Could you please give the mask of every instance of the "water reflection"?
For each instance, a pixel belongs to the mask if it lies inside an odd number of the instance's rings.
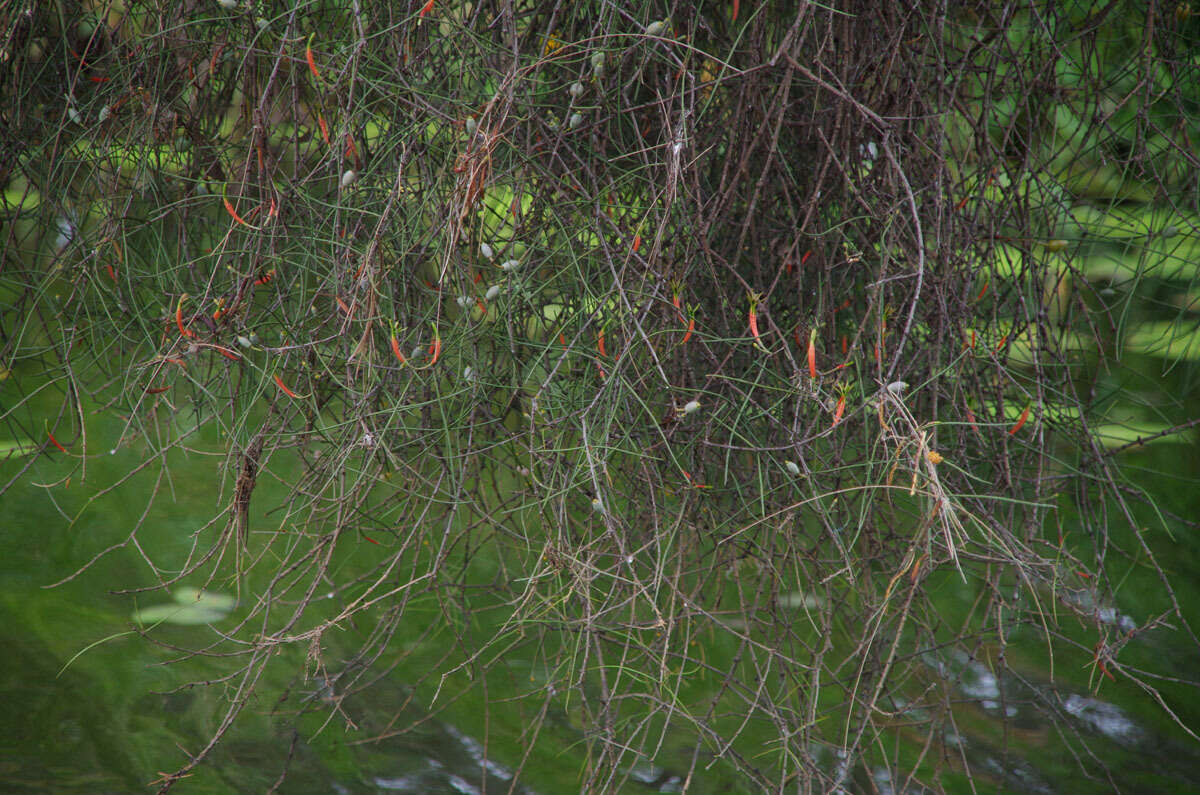
[[[1076,718],[1080,723],[1109,738],[1125,745],[1133,745],[1141,742],[1145,734],[1119,707],[1096,698],[1071,693],[1065,700],[1063,706],[1066,712]]]
[[[462,795],[481,795],[484,791],[522,793],[534,795],[534,791],[520,784],[513,785],[514,773],[510,768],[488,757],[483,746],[478,740],[447,724],[437,724],[435,732],[425,736],[421,744],[432,753],[425,756],[409,756],[408,766],[412,769],[399,776],[375,776],[372,782],[379,791],[417,794],[424,793],[458,793]]]

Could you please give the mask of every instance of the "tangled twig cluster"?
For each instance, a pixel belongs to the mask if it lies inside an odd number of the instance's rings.
[[[227,455],[221,513],[195,532],[191,556],[168,574],[151,548],[144,555],[147,589],[197,581],[210,587],[242,585],[242,619],[208,652],[230,655],[237,688],[211,745],[177,774],[199,763],[244,707],[275,651],[297,644],[337,695],[308,707],[337,709],[381,669],[401,664],[414,645],[389,644],[418,607],[436,606],[455,645],[414,685],[435,705],[447,682],[503,677],[511,654],[537,661],[536,684],[521,694],[541,714],[564,698],[579,706],[579,731],[588,739],[587,788],[607,792],[640,757],[659,759],[665,737],[685,738],[691,752],[675,756],[685,780],[720,758],[760,788],[849,789],[851,777],[881,768],[935,786],[945,766],[971,771],[971,760],[944,750],[957,696],[941,675],[950,652],[986,660],[999,676],[1012,626],[1037,626],[1052,643],[1072,644],[1053,619],[1053,604],[1095,623],[1105,593],[1103,555],[1072,560],[1072,550],[1047,535],[1045,518],[1056,499],[1075,482],[1105,492],[1093,505],[1126,505],[1108,458],[1087,431],[1063,336],[1077,329],[1085,299],[1063,292],[1047,242],[1066,199],[1052,155],[1036,147],[1054,100],[1046,72],[1064,59],[1065,32],[1030,46],[1039,30],[1070,31],[1086,50],[1096,30],[1067,13],[1010,4],[959,7],[952,15],[902,4],[852,3],[836,10],[807,3],[679,5],[667,19],[647,5],[520,2],[348,4],[328,0],[268,11],[269,3],[90,3],[91,16],[65,24],[28,4],[10,17],[6,44],[4,179],[22,181],[40,200],[11,225],[3,247],[13,300],[26,324],[5,323],[4,357],[45,362],[66,406],[99,403],[124,414],[147,446],[145,467],[197,442],[172,423],[184,412],[220,427]],[[1072,103],[1111,93],[1106,73],[1081,76]],[[260,507],[254,493],[265,477],[287,484],[285,504]],[[889,737],[916,732],[925,751],[901,760],[887,751]],[[325,633],[354,625],[361,648],[323,651]],[[945,617],[935,602],[946,587],[976,606]],[[1063,464],[1067,445],[1091,452],[1087,471]]]

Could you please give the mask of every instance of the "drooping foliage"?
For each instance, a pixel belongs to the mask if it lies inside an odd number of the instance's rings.
[[[1130,323],[1104,290],[1187,277],[1196,245],[1197,23],[1181,5],[1143,14],[1127,4],[908,4],[501,2],[363,3],[71,2],[15,4],[7,13],[0,105],[4,228],[0,365],[63,395],[52,438],[87,459],[86,412],[121,416],[148,469],[182,449],[219,453],[225,486],[212,522],[192,532],[185,554],[137,545],[144,565],[131,589],[201,587],[241,593],[241,604],[202,651],[228,655],[234,691],[213,745],[237,718],[280,647],[299,646],[338,694],[360,693],[383,671],[439,647],[414,690],[425,705],[513,676],[532,725],[511,765],[520,778],[549,709],[569,709],[588,751],[583,786],[602,792],[622,784],[640,759],[658,760],[688,781],[716,763],[758,790],[859,788],[872,777],[939,787],[995,772],[969,743],[959,700],[981,676],[1075,733],[1051,685],[1029,685],[1006,651],[1013,639],[1151,688],[1158,673],[1121,665],[1120,650],[1165,621],[1194,637],[1164,575],[1159,616],[1123,616],[1116,559],[1163,573],[1113,448],[1191,433],[1171,412],[1112,418],[1105,363],[1131,328],[1153,354],[1164,335]],[[264,480],[285,484],[285,502],[266,505],[254,496]],[[423,645],[390,641],[413,621],[427,628]],[[329,651],[322,640],[353,627],[354,645]],[[96,552],[136,546],[139,526]],[[39,443],[17,407],[5,422]],[[1080,269],[1083,258],[1114,265],[1103,277]],[[1104,431],[1146,427],[1107,446]],[[1063,539],[1064,515],[1088,531]],[[204,427],[220,430],[216,447],[198,442]],[[212,746],[180,764],[180,776],[202,761]],[[1187,332],[1173,313],[1168,336]]]

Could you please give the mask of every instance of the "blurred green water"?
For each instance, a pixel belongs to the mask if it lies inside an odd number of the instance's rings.
[[[136,635],[129,617],[135,606],[165,602],[163,594],[113,595],[111,591],[150,586],[155,579],[132,547],[116,549],[73,578],[50,589],[101,550],[121,542],[151,501],[139,539],[162,560],[171,549],[182,562],[192,533],[217,511],[218,458],[169,453],[170,490],[149,501],[161,473],[148,470],[109,494],[87,501],[143,458],[135,443],[110,455],[121,429],[111,420],[96,418],[89,428],[88,481],[80,483],[78,461],[47,447],[37,459],[14,458],[0,465],[0,476],[32,464],[5,499],[0,606],[6,653],[1,664],[6,718],[0,741],[0,779],[10,791],[138,791],[206,742],[218,724],[229,692],[227,686],[187,687],[186,683],[214,681],[236,667],[231,661],[192,658],[163,665],[179,656]],[[517,710],[483,706],[480,688],[434,719],[411,705],[413,670],[397,669],[365,696],[350,696],[319,733],[327,709],[296,719],[297,710],[323,698],[319,677],[303,681],[303,655],[289,649],[269,668],[265,687],[210,760],[180,786],[184,792],[265,792],[287,766],[290,771],[282,792],[455,792],[455,779],[500,787],[522,758],[516,738],[525,727]],[[1069,791],[1078,775],[1075,756],[1038,714],[1051,707],[1076,725],[1125,790],[1174,786],[1200,775],[1197,747],[1144,693],[1122,682],[1103,682],[1096,696],[1086,652],[1057,660],[1051,672],[1039,629],[1026,626],[1011,632],[1007,654],[1027,680],[994,679],[985,659],[929,658],[929,668],[961,690],[962,704],[947,737],[958,736],[974,762],[1011,789]],[[520,777],[536,791],[568,791],[577,785],[583,751],[568,708],[557,702],[534,760]],[[1193,516],[1200,501],[1181,484],[1198,482],[1200,470],[1176,445],[1156,445],[1126,456],[1127,471],[1151,473],[1139,487],[1157,490],[1160,505]],[[1155,629],[1124,648],[1120,661],[1185,678],[1192,676],[1188,644],[1176,633]],[[1177,597],[1189,612],[1196,606],[1197,559],[1179,527],[1174,540],[1156,528],[1146,532],[1149,543],[1171,564]],[[1165,607],[1155,580],[1132,561],[1112,619],[1141,622]],[[951,625],[972,601],[973,590],[950,572],[929,579]],[[194,647],[216,637],[209,628],[162,625],[151,630],[160,641]],[[1200,713],[1193,689],[1163,684],[1164,697],[1183,721],[1196,726]],[[419,728],[377,744],[354,744],[393,722],[398,713]],[[489,689],[492,700],[514,700],[527,689],[497,676]],[[424,638],[429,654],[409,657],[409,666],[436,660],[446,641],[436,634]],[[284,498],[280,485],[266,482],[254,505],[271,506]],[[698,792],[729,785],[719,767],[695,783]],[[1063,501],[1063,528],[1068,537],[1087,538],[1093,530],[1071,525],[1069,501]],[[1129,381],[1149,378],[1156,362],[1130,362]],[[508,669],[533,671],[538,661],[521,657],[519,648]],[[487,735],[493,774],[483,773],[481,741]],[[329,645],[349,651],[359,638],[352,631]],[[424,626],[394,637],[393,643],[417,643]],[[657,785],[670,780],[662,771],[646,770],[641,777]],[[1081,625],[1078,642],[1085,648],[1095,633]],[[714,665],[733,651],[714,646]],[[446,698],[468,684],[451,680]],[[1155,516],[1147,515],[1146,527],[1161,527]],[[1011,712],[1007,732],[999,717]],[[218,441],[198,437],[195,446]]]

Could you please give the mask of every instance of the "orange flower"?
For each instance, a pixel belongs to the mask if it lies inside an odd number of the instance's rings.
[[[1009,436],[1016,434],[1025,424],[1030,414],[1031,408],[1031,404],[1024,409],[1024,410],[1016,423],[1008,432]]]

